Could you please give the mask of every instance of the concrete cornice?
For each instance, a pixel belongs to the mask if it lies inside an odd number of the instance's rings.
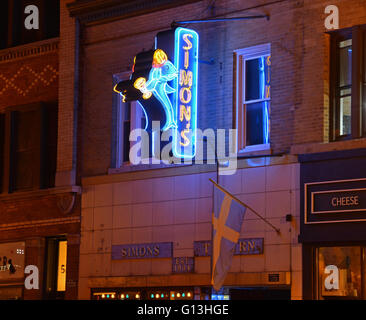
[[[79,186],[67,186],[63,187],[58,187],[46,189],[42,189],[31,191],[20,192],[16,192],[8,194],[9,193],[0,194],[0,202],[7,201],[12,201],[32,199],[45,197],[48,196],[64,194],[81,194],[81,187]]]
[[[158,10],[162,10],[201,1],[203,0],[130,0],[126,1],[116,0],[78,0],[67,5],[70,13],[70,16],[79,18],[82,23],[87,24],[91,24],[103,22],[150,13]]]
[[[0,50],[0,63],[5,63],[16,60],[47,54],[54,52],[58,52],[59,44],[59,38],[52,38],[50,39],[44,40],[18,46],[4,49]]]

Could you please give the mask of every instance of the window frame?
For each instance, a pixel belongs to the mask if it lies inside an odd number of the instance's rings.
[[[112,127],[113,128],[114,136],[112,139],[112,153],[111,166],[116,169],[131,165],[131,161],[124,161],[124,129],[122,124],[126,121],[124,117],[125,114],[122,110],[124,104],[119,94],[115,93],[113,95],[113,99],[114,113]],[[138,124],[143,117],[143,112],[141,108],[137,106],[138,102],[136,101],[130,101],[130,132],[134,129],[139,128]],[[127,71],[113,75],[113,86],[115,86],[118,82],[128,80],[131,74],[131,71]],[[130,141],[129,149],[137,142]]]
[[[245,61],[257,58],[264,56],[271,55],[271,45],[269,42],[264,44],[258,45],[240,49],[234,50],[234,58],[236,70],[235,79],[236,84],[235,88],[236,92],[235,97],[234,124],[237,131],[236,147],[237,153],[244,153],[258,151],[270,150],[270,142],[264,144],[248,145],[246,143],[246,131],[247,127],[246,122],[246,112],[247,104],[250,104],[263,101],[268,101],[268,137],[270,137],[270,109],[271,97],[269,98],[246,101],[245,92]]]
[[[68,254],[69,244],[66,236],[62,236],[50,237],[46,237],[45,240],[46,243],[45,250],[44,269],[43,274],[44,278],[43,289],[43,295],[45,299],[64,299],[67,288],[67,280],[68,258]],[[66,242],[66,262],[65,271],[66,273],[64,281],[65,290],[58,290],[58,272],[60,252],[60,242]],[[50,286],[50,288],[47,287]]]
[[[4,135],[3,139],[2,180],[2,189],[0,189],[0,194],[8,194],[13,193],[34,191],[42,189],[52,188],[55,186],[53,180],[53,185],[47,185],[45,178],[46,172],[44,162],[49,160],[47,157],[47,144],[44,143],[45,113],[46,112],[45,108],[56,108],[56,117],[58,114],[58,106],[57,101],[49,101],[47,102],[39,102],[26,105],[7,107],[2,114],[3,118],[3,125]],[[34,178],[31,187],[17,190],[15,185],[14,162],[15,152],[14,148],[15,130],[14,125],[15,118],[14,116],[16,112],[26,112],[29,111],[36,111],[36,122],[32,125],[38,129],[37,136],[39,143],[36,147],[37,152],[34,161],[32,162]],[[55,163],[57,166],[57,156],[58,128],[56,128],[56,138],[55,144],[56,146]]]
[[[361,138],[365,136],[366,123],[362,123],[362,105],[361,90],[363,79],[363,71],[366,52],[363,52],[366,31],[366,25],[364,25],[342,29],[327,32],[330,36],[330,47],[329,66],[330,66],[329,77],[329,141],[341,141]],[[343,41],[348,39],[352,39],[352,55],[351,70],[352,74],[351,93],[351,133],[347,135],[337,135],[340,131],[339,106],[339,97],[338,93],[339,83],[339,62],[340,57],[339,52],[339,42]]]
[[[360,261],[361,287],[360,298],[353,300],[366,300],[366,243],[356,243],[335,242],[333,243],[325,243],[317,244],[312,247],[312,282],[312,299],[319,300],[324,300],[320,298],[319,289],[321,286],[319,279],[319,249],[322,248],[348,247],[358,247],[360,250]],[[347,300],[350,298],[340,299],[341,300]]]

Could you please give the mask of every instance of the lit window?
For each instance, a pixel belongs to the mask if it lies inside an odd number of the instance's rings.
[[[262,45],[241,49],[235,51],[237,76],[236,74],[236,127],[238,131],[238,151],[249,151],[269,149],[269,129],[271,90],[270,83],[271,73],[271,61],[270,44]]]

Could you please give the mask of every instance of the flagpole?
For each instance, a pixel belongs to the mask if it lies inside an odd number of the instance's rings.
[[[210,282],[212,287],[213,287],[212,281],[213,277],[213,228],[213,218],[215,210],[215,189],[213,186],[212,200],[212,204],[211,231],[211,246],[210,265],[210,278],[211,278]],[[206,137],[206,141],[210,146],[210,147],[214,149],[215,156],[216,174],[216,179],[218,183],[219,181],[219,163],[215,146],[214,147]]]
[[[219,189],[223,192],[231,197],[237,202],[243,206],[249,209],[261,219],[274,229],[277,233],[278,234],[280,234],[280,229],[272,225],[268,220],[263,217],[252,208],[243,202],[233,195],[228,191],[221,186],[210,178],[208,179]]]

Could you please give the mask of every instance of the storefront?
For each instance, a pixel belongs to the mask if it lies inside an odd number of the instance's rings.
[[[303,291],[304,299],[366,299],[365,285],[366,215],[366,173],[364,169],[366,165],[366,150],[362,149],[303,155],[299,157],[301,164],[300,174],[301,194],[301,229],[299,241],[303,243]]]
[[[25,242],[11,242],[9,243],[0,243],[0,300],[14,300],[21,299],[23,295],[24,274],[25,250]]]

